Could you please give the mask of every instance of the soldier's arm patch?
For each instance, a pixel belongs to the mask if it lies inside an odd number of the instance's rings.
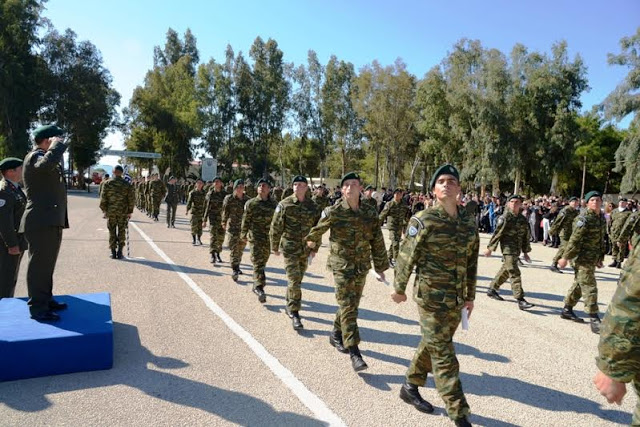
[[[409,237],[414,237],[418,234],[418,230],[415,226],[411,225],[412,226],[409,226],[407,233]]]
[[[275,212],[278,213],[282,210],[282,205],[279,203],[276,207]]]
[[[578,227],[583,227],[585,224],[585,222],[583,218],[578,218],[578,222],[577,220],[576,225]]]
[[[497,221],[497,225],[502,225],[503,221],[504,223],[504,219],[501,215],[501,217],[499,217]]]
[[[6,200],[2,199],[0,199],[0,207],[1,207],[5,206],[6,202]]]

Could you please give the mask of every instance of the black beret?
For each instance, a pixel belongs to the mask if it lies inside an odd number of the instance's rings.
[[[441,166],[436,170],[431,179],[429,188],[432,189],[434,188],[436,181],[440,175],[448,174],[454,176],[459,181],[459,172],[454,166],[449,164],[446,164]]]
[[[374,187],[371,185],[367,185],[365,189],[365,191],[372,190],[374,190]]]
[[[46,125],[38,127],[34,130],[33,134],[34,140],[37,140],[49,138],[62,135],[65,133],[64,130],[54,125]]]
[[[619,202],[628,202],[627,198],[621,198],[620,197]]]
[[[575,196],[572,196],[569,200],[569,202],[576,200],[574,201],[576,201],[580,200]]]
[[[590,198],[595,197],[602,197],[602,194],[596,190],[588,192],[585,196],[585,201],[588,202]]]
[[[510,201],[514,199],[520,200],[524,200],[523,199],[520,195],[514,194],[515,195],[511,195],[508,199],[508,201]]]
[[[222,181],[221,177],[217,176],[213,179],[214,184],[216,180],[218,180],[222,182]]]
[[[240,185],[244,185],[244,180],[240,179],[238,179],[234,182],[233,187],[234,189],[238,187]]]
[[[114,168],[112,169],[115,171],[117,171],[124,172],[124,168],[123,170],[122,166],[119,165]]]
[[[306,177],[299,175],[298,175],[293,178],[292,183],[300,182],[307,183],[308,183]]]
[[[398,193],[402,193],[405,191],[399,188],[397,188],[394,190],[394,194]]]
[[[0,161],[0,171],[4,171],[17,168],[23,165],[23,160],[13,157],[9,157]]]
[[[354,172],[349,172],[342,177],[341,182],[341,187],[343,185],[344,181],[352,179],[356,179],[360,181],[360,177],[358,173]]]
[[[262,183],[266,183],[267,185],[271,186],[271,185],[270,181],[264,178],[261,178],[257,181],[256,186],[260,186]]]

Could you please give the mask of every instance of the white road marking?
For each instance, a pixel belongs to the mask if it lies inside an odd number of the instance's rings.
[[[139,228],[133,221],[129,222],[141,236],[161,258],[169,264],[173,269],[203,301],[208,308],[225,323],[230,330],[246,343],[249,347],[262,361],[298,398],[314,415],[319,420],[325,422],[332,426],[346,426],[343,420],[336,414],[317,396],[313,393],[289,370],[247,331],[231,317],[219,306],[178,266]]]

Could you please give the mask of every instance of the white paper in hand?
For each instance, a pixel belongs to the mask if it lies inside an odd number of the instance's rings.
[[[310,254],[308,257],[308,265],[309,267],[312,263],[314,257]]]
[[[463,307],[461,311],[462,317],[461,323],[462,325],[462,330],[466,330],[465,331],[469,330],[469,324],[468,311],[467,307]]]
[[[381,282],[387,286],[391,286],[389,282],[385,279],[383,280],[381,276],[376,272],[372,269],[371,268],[370,273],[371,275],[376,278],[376,280],[380,281]]]

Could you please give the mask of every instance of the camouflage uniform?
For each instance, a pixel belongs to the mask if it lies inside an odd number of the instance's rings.
[[[271,247],[269,236],[270,226],[277,203],[277,202],[270,197],[266,200],[262,200],[258,195],[248,201],[245,206],[241,229],[241,240],[248,240],[251,244],[251,261],[253,265],[254,288],[264,288],[266,283],[265,268],[270,255]]]
[[[219,191],[217,191],[213,188],[206,194],[206,201],[204,213],[204,218],[208,219],[209,223],[210,241],[210,246],[209,251],[211,254],[215,253],[220,254],[222,250],[222,246],[224,239],[224,229],[222,225],[222,210],[224,199],[227,195],[223,188]]]
[[[406,225],[408,208],[402,201],[398,202],[392,200],[386,204],[379,216],[380,225],[384,223],[385,219],[387,219],[387,228],[389,232],[390,245],[388,251],[388,260],[397,260],[402,233]]]
[[[205,206],[205,192],[202,190],[193,189],[189,194],[186,209],[187,213],[191,210],[191,234],[198,237],[198,241],[202,234],[202,225]]]
[[[628,208],[621,212],[617,209],[611,213],[610,237],[610,241],[612,244],[612,258],[620,265],[624,260],[627,254],[627,246],[626,244],[621,247],[614,243],[619,242],[620,234],[624,225],[631,214],[631,212]]]
[[[100,204],[100,209],[104,212],[107,217],[109,236],[109,247],[113,252],[116,248],[116,241],[120,251],[125,246],[128,215],[133,213],[135,200],[133,187],[121,177],[116,176],[105,183],[101,193]]]
[[[595,266],[603,261],[605,252],[604,238],[606,231],[606,222],[602,213],[596,213],[587,208],[577,216],[573,223],[573,230],[572,235],[565,249],[563,257],[572,261],[572,265],[575,271],[575,280],[564,300],[565,306],[573,308],[582,297],[584,297],[585,312],[589,314],[598,314],[597,291],[597,283],[595,277]]]
[[[312,196],[312,201],[317,205],[320,212],[322,212],[330,203],[329,199],[324,194],[319,196],[317,195]]]
[[[571,237],[572,231],[572,225],[575,218],[579,213],[578,210],[570,206],[566,206],[561,210],[549,230],[549,234],[553,236],[558,234],[560,237],[560,246],[556,254],[553,259],[552,264],[556,265],[559,259],[563,258],[567,244]]]
[[[283,190],[281,187],[277,187],[273,189],[273,192],[274,198],[276,201],[277,202],[281,201],[281,200],[283,196]]]
[[[255,187],[249,182],[244,184],[246,185],[245,186],[244,191],[246,195],[249,199],[255,198],[257,195],[257,191]]]
[[[159,212],[162,199],[166,192],[166,188],[163,182],[158,179],[154,179],[156,180],[151,181],[149,189],[150,191],[151,212],[153,217],[157,219]]]
[[[353,211],[345,198],[331,206],[325,209],[319,222],[309,233],[304,240],[314,241],[316,250],[320,247],[323,234],[330,229],[330,254],[327,261],[327,267],[333,272],[336,298],[338,306],[334,322],[334,330],[341,331],[344,347],[356,346],[361,342],[357,323],[358,309],[367,275],[373,259],[375,271],[382,274],[389,267],[386,255],[384,240],[377,216],[377,211],[369,205],[360,205],[359,211]]]
[[[437,390],[444,401],[450,418],[458,419],[469,415],[469,409],[459,378],[459,366],[453,343],[453,336],[461,320],[461,312],[464,302],[475,300],[479,237],[474,218],[468,215],[464,207],[458,206],[458,218],[451,218],[440,204],[419,212],[410,219],[406,237],[401,246],[395,273],[394,287],[397,294],[403,294],[415,266],[416,272],[412,297],[418,303],[422,338],[406,375],[407,383],[424,387],[429,372],[433,373]]]
[[[530,242],[530,230],[529,225],[525,217],[506,208],[505,213],[497,220],[495,232],[491,238],[487,248],[495,252],[499,242],[503,258],[503,265],[490,285],[490,289],[497,291],[506,280],[510,277],[513,295],[516,299],[520,300],[524,298],[524,292],[522,287],[521,274],[518,265],[518,259],[521,252],[526,254],[531,251]]]
[[[625,383],[632,382],[638,399],[631,424],[635,426],[640,425],[640,247],[636,244],[626,264],[602,325],[598,349],[599,353],[596,362],[599,369],[605,374],[616,381]]]
[[[227,227],[229,249],[231,253],[231,266],[234,271],[239,270],[239,266],[242,258],[242,254],[245,247],[245,244],[240,237],[244,207],[249,198],[243,193],[241,198],[236,197],[235,194],[229,194],[224,198],[222,220],[223,227]]]
[[[289,188],[284,189],[283,193],[282,198],[281,200],[292,195],[293,193],[293,188],[291,187],[287,187]]]
[[[167,203],[167,213],[166,217],[167,221],[167,225],[174,226],[178,202],[179,202],[179,190],[177,184],[166,184],[167,194],[165,198],[165,202]]]
[[[376,200],[372,197],[366,198],[368,197],[362,197],[360,201],[361,204],[370,206],[377,211],[377,204]]]
[[[622,228],[618,237],[618,242],[622,242],[626,244],[627,242],[631,241],[633,246],[637,245],[639,242],[635,242],[640,235],[640,210],[630,215]]]
[[[320,216],[317,207],[310,198],[305,198],[301,203],[294,194],[285,198],[277,205],[270,229],[271,251],[281,251],[284,257],[285,267],[288,283],[286,300],[289,312],[300,312],[302,295],[301,288],[301,283],[307,268],[307,259],[310,252],[306,244],[305,237],[317,222]]]

